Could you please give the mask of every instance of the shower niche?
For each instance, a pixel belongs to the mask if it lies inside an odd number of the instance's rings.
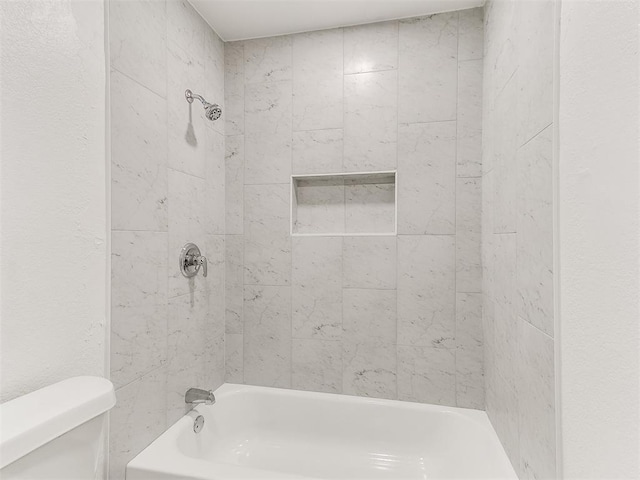
[[[290,220],[292,236],[353,236],[376,235],[395,235],[397,231],[397,171],[296,175],[291,176],[291,207]]]

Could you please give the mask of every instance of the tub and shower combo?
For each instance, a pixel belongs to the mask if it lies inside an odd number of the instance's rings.
[[[484,411],[386,400],[241,385],[225,384],[215,391],[215,404],[200,404],[178,421],[129,463],[127,467],[127,480],[325,479],[417,479],[518,479]]]

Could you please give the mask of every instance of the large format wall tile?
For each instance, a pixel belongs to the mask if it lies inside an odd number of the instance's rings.
[[[344,73],[347,74],[389,70],[396,69],[398,64],[398,21],[385,22],[344,28]]]
[[[257,286],[245,285],[244,290],[244,381],[250,384],[287,388],[291,387],[291,287]]]
[[[310,339],[293,339],[292,352],[292,388],[296,389],[336,393],[342,393],[342,350],[340,342]]]
[[[483,347],[484,343],[482,317],[482,293],[456,293],[456,349],[455,353],[456,367],[456,404],[461,407],[483,409],[485,396],[483,372]]]
[[[162,97],[166,97],[167,87],[166,83],[167,73],[166,48],[166,27],[167,19],[165,2],[143,1],[114,0],[109,2],[109,50],[111,67],[123,73]]]
[[[483,38],[484,34],[483,15],[483,8],[475,8],[473,9],[463,10],[459,12],[458,38],[458,60],[461,61],[483,59]]]
[[[110,79],[111,129],[111,195],[112,199],[111,212],[112,228],[116,230],[144,230],[167,231],[167,162],[166,141],[167,137],[166,100],[117,71],[112,71]]]
[[[481,178],[458,178],[456,190],[456,292],[482,292],[481,241]]]
[[[204,205],[206,217],[205,230],[208,234],[220,235],[225,233],[225,216],[226,218],[225,205],[226,196],[225,187],[225,145],[224,136],[211,129],[206,129],[205,137],[206,143],[205,188],[205,205]]]
[[[397,397],[397,384],[396,373],[397,369],[396,346],[391,344],[366,343],[343,340],[343,393],[351,395],[393,399]]]
[[[556,441],[555,418],[554,369],[554,343],[553,339],[525,321],[518,322],[518,354],[520,366],[517,385],[520,464],[521,472],[524,478],[555,478],[555,455]]]
[[[339,339],[342,331],[342,237],[298,237],[293,239],[292,246],[293,250],[292,263],[292,337],[297,338],[335,340]]]
[[[397,119],[398,77],[397,71],[388,71],[346,75],[344,79],[344,93],[345,97],[344,106],[344,167],[346,171],[370,171],[394,169],[396,165]]]
[[[458,92],[457,115],[457,143],[456,147],[457,167],[457,177],[479,177],[482,173],[482,83],[483,61],[479,59],[460,62],[458,66]]]
[[[228,334],[241,334],[243,330],[243,275],[244,237],[240,235],[225,235],[225,329]]]
[[[225,382],[241,384],[244,382],[243,361],[243,334],[226,334],[225,339]]]
[[[293,130],[313,130],[335,128],[343,128],[343,29],[334,29],[293,35]]]
[[[439,348],[453,350],[455,346],[455,237],[451,235],[407,236],[398,236],[398,344]]]
[[[223,117],[226,135],[236,135],[244,133],[244,42],[231,42],[224,45],[224,98],[225,108],[223,112]]]
[[[455,120],[456,110],[458,27],[458,12],[453,12],[399,21],[399,122],[406,123],[442,121]]]
[[[456,397],[455,352],[452,348],[416,347],[398,345],[398,399],[410,401],[446,405],[455,405]]]
[[[112,287],[111,344],[111,378],[116,388],[123,386],[165,363],[167,358],[166,340],[167,336],[167,232],[126,232],[112,232],[112,259],[111,276]]]
[[[553,204],[552,157],[553,152],[552,128],[548,127],[536,137],[519,149],[517,159],[518,180],[517,185],[517,202],[518,208],[517,229],[518,233],[517,254],[518,313],[523,318],[547,334],[553,337]]]
[[[456,122],[440,122],[436,123],[399,125],[398,167],[398,234],[454,234],[455,230],[456,167],[455,163],[456,139]]]
[[[109,479],[125,480],[125,470],[127,463],[161,434],[167,428],[166,415],[166,382],[167,374],[166,367],[161,367],[116,390],[117,404],[109,414],[110,424],[109,449],[110,459]]]
[[[337,173],[342,171],[343,157],[343,129],[329,129],[327,130],[305,131],[294,132],[293,137],[292,160],[292,173],[297,174],[330,173]]]
[[[245,84],[272,82],[284,80],[291,80],[292,76],[292,40],[290,36],[278,36],[244,41],[244,70]]]
[[[358,344],[373,343],[396,344],[396,290],[355,289],[343,289],[343,337],[345,341]]]
[[[289,185],[256,185],[254,186],[245,186],[244,225],[245,240],[244,257],[244,284],[272,285],[289,285],[291,274],[291,239],[289,235]]]
[[[343,287],[354,288],[396,289],[396,238],[383,236],[375,237],[363,237],[345,237],[343,244]]]
[[[244,171],[244,184],[257,184],[286,183],[290,180],[292,159],[292,149],[291,134],[285,131],[281,133],[267,132],[247,132],[244,137],[245,144]]]
[[[245,85],[245,133],[268,133],[284,137],[291,136],[292,81],[282,81],[260,84]]]
[[[225,233],[234,235],[243,233],[244,172],[244,135],[225,136]]]

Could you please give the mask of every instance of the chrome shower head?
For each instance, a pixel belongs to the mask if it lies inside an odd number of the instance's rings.
[[[214,121],[219,119],[222,113],[222,110],[220,106],[216,104],[212,104],[208,102],[201,96],[197,94],[194,94],[191,90],[187,89],[185,92],[185,97],[188,103],[192,103],[194,98],[198,99],[203,105],[205,110],[205,115],[209,121]]]

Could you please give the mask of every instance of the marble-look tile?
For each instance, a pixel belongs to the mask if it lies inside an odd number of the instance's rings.
[[[225,202],[226,198],[225,187],[225,137],[216,131],[211,129],[206,129],[205,136],[207,144],[205,172],[205,202],[204,207],[206,215],[205,231],[209,234],[220,235],[225,233]]]
[[[296,338],[330,340],[339,339],[342,331],[342,237],[297,237],[292,239],[292,336]]]
[[[201,274],[190,278],[184,277],[179,269],[177,260],[183,246],[187,243],[192,242],[199,246],[201,251],[204,247],[206,230],[206,217],[204,209],[205,195],[205,181],[200,178],[170,169],[168,173],[170,202],[168,210],[169,226],[168,274],[169,280],[168,294],[169,298],[188,293],[205,285],[205,279]],[[206,252],[201,253],[206,256]]]
[[[510,388],[515,388],[515,381],[517,374],[517,314],[515,306],[516,296],[516,234],[501,234],[495,236],[494,250],[492,261],[495,265],[494,306],[494,345],[496,360],[496,368],[498,373],[505,381]]]
[[[518,322],[518,355],[520,367],[517,386],[520,464],[522,478],[531,479],[556,479],[556,442],[554,378],[554,340],[524,320]]]
[[[205,179],[206,162],[207,158],[206,119],[204,115],[204,110],[197,100],[190,104],[184,98],[185,85],[195,93],[204,91],[204,68],[203,59],[195,56],[193,52],[181,49],[177,44],[169,41],[167,50],[168,78],[167,82],[168,88],[167,98],[168,116],[168,164],[170,168]]]
[[[397,397],[397,369],[396,346],[391,344],[360,344],[349,341],[343,341],[343,367],[342,390],[344,394],[370,397],[394,399]]]
[[[455,228],[456,122],[438,122],[436,123],[399,125],[398,166],[398,183],[401,187],[398,192],[398,233],[403,234],[454,234]]]
[[[394,233],[396,229],[395,215],[396,211],[395,198],[395,183],[364,183],[346,180],[344,199],[345,205],[345,231],[349,233]]]
[[[398,236],[398,344],[448,349],[453,351],[455,344],[455,237],[451,235],[436,235],[432,236]]]
[[[396,165],[397,122],[398,76],[397,71],[386,71],[344,76],[344,167],[345,171],[370,171],[394,169]]]
[[[340,342],[310,339],[293,339],[292,350],[292,389],[334,393],[342,393],[342,350]]]
[[[343,29],[333,29],[293,35],[293,130],[313,130],[335,128],[342,128],[343,124]]]
[[[396,290],[354,289],[343,289],[343,336],[346,341],[358,344],[370,343],[375,344],[396,344]]]
[[[455,406],[456,396],[455,350],[443,348],[402,346],[398,345],[398,399],[401,400],[451,406]]]
[[[394,21],[384,22],[344,28],[344,73],[349,74],[396,69],[398,64],[398,22]]]
[[[184,403],[184,395],[187,390],[195,385],[202,385],[206,372],[207,348],[210,344],[207,337],[208,321],[208,295],[206,291],[200,290],[169,299],[168,332],[167,342],[168,348],[167,405],[167,423],[171,424],[191,408]]]
[[[221,119],[212,122],[207,120],[206,125],[220,134],[225,135],[225,119],[224,117],[226,111],[224,90],[225,78],[225,74],[224,70],[225,66],[224,43],[216,33],[212,29],[207,26],[204,33],[205,45],[205,70],[204,95],[207,100],[212,103],[218,104],[222,107],[223,115]]]
[[[482,292],[481,239],[481,205],[482,191],[481,178],[458,178],[456,189],[456,282],[456,292]]]
[[[496,376],[496,381],[495,390],[487,390],[487,409],[491,422],[516,473],[520,472],[519,463],[519,440],[518,417],[518,396],[515,388],[507,384],[500,376]]]
[[[244,284],[279,285],[289,285],[291,273],[291,240],[289,234],[289,211],[290,189],[289,185],[246,185],[245,189],[244,202],[244,230],[245,234],[244,257]]]
[[[338,173],[342,171],[343,155],[343,129],[330,129],[325,130],[293,132],[292,163],[292,170],[294,174],[331,173]]]
[[[204,247],[206,256],[208,261],[208,274],[205,281],[209,297],[209,304],[208,313],[210,322],[214,322],[219,326],[223,326],[220,331],[214,330],[214,335],[222,335],[224,332],[225,318],[226,314],[225,301],[226,258],[227,253],[226,248],[226,235],[207,235]]]
[[[229,42],[224,44],[224,100],[225,108],[223,114],[226,135],[238,135],[244,133],[244,42]]]
[[[244,184],[250,184],[288,183],[290,179],[292,158],[292,141],[291,132],[249,132],[245,134]]]
[[[285,80],[291,80],[292,76],[292,36],[277,36],[244,41],[244,70],[245,84],[249,84],[269,82],[275,82]]]
[[[166,29],[167,19],[165,2],[115,0],[108,3],[109,13],[109,48],[111,68],[118,70],[164,98],[167,92]]]
[[[225,321],[226,333],[233,334],[240,334],[243,330],[243,271],[244,239],[242,235],[226,235],[225,242]]]
[[[369,237],[363,236],[361,237],[345,237],[343,243],[343,287],[352,288],[396,289],[396,237]]]
[[[240,384],[244,383],[243,360],[243,334],[226,334],[225,339],[225,383],[231,383]]]
[[[525,2],[513,1],[497,1],[488,5],[485,14],[485,45],[486,57],[485,65],[489,66],[485,92],[486,90],[492,97],[502,90],[507,82],[518,68],[519,59],[518,44],[517,40],[519,27],[519,10]]]
[[[458,61],[483,59],[484,37],[484,22],[483,7],[468,9],[459,11],[458,40]]]
[[[225,136],[225,234],[243,234],[244,173],[244,135]]]
[[[117,230],[142,230],[167,231],[167,158],[166,145],[167,125],[165,100],[117,71],[112,71],[110,79],[111,129],[111,211],[112,229]]]
[[[292,115],[292,81],[281,81],[262,84],[245,85],[245,133],[268,133],[276,135],[291,135]]]
[[[556,24],[556,0],[542,0],[534,2],[521,2],[519,16],[517,37],[518,53],[518,71],[517,75],[518,93],[517,97],[518,105],[518,146],[523,145],[553,121],[554,43]]]
[[[167,328],[167,232],[137,232],[113,231],[112,236],[111,275],[112,292],[111,349],[111,378],[117,389],[165,363],[167,356],[166,344]],[[145,252],[145,268],[141,268],[141,252]]]
[[[399,66],[398,71],[399,93],[398,118],[401,123],[432,122],[454,120],[456,116],[456,96],[457,80],[458,12],[450,12],[399,21]]]
[[[339,234],[344,232],[345,226],[345,201],[344,186],[331,179],[316,179],[310,180],[297,180],[294,193],[293,232],[305,234],[313,233],[320,234]]]
[[[482,293],[457,293],[456,298],[456,349],[455,353],[456,379],[456,405],[460,407],[484,409],[483,336],[482,309]]]
[[[117,403],[109,415],[110,432],[109,437],[109,462],[110,466],[109,479],[115,479],[124,480],[126,465],[141,451],[166,430],[167,425],[165,416],[166,408],[166,367],[161,367],[116,390]]]
[[[458,91],[457,114],[457,144],[456,153],[457,177],[479,177],[482,173],[482,79],[483,63],[481,59],[460,62],[458,66]]]
[[[497,99],[495,117],[496,121],[495,130],[496,140],[493,146],[495,150],[494,165],[494,233],[512,233],[516,231],[516,163],[517,141],[517,93],[516,76],[513,76],[509,81]]]
[[[518,179],[517,183],[518,207],[517,229],[518,233],[517,250],[518,314],[551,337],[554,333],[553,298],[553,186],[552,171],[553,137],[552,128],[548,127],[518,151],[517,160]]]
[[[167,36],[168,40],[178,45],[181,49],[190,51],[199,59],[204,59],[205,53],[205,30],[210,29],[204,20],[187,0],[170,0],[166,2],[167,4]]]
[[[291,287],[245,285],[244,290],[244,381],[249,384],[276,387],[291,388]]]

